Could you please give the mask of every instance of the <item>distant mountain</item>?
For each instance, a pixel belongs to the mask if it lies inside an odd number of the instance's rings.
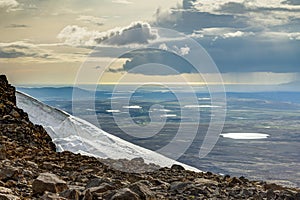
[[[73,87],[49,87],[33,88],[17,87],[17,90],[25,93],[38,99],[42,101],[45,100],[71,100],[73,92],[76,91],[76,94],[80,94],[77,96],[82,96],[82,98],[84,98],[91,95],[92,92],[87,90],[82,89]]]

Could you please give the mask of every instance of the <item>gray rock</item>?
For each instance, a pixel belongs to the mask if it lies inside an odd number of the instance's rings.
[[[144,200],[156,200],[155,194],[144,184],[143,185],[142,181],[139,181],[139,182],[132,184],[129,188],[134,192],[139,195],[140,198]]]
[[[171,169],[181,171],[185,170],[185,168],[180,165],[174,164],[171,166]]]
[[[38,199],[47,200],[68,200],[66,198],[58,196],[59,195],[50,192],[46,192],[43,196]]]
[[[12,194],[12,190],[8,188],[2,187],[0,187],[0,193],[3,194]]]
[[[144,163],[144,159],[141,157],[135,157],[137,158],[133,158],[131,161],[140,163]]]
[[[9,194],[0,194],[0,200],[19,200],[20,198],[16,196]]]
[[[176,181],[175,181],[171,183],[170,186],[170,191],[176,191],[180,193],[184,191],[190,184],[191,183]]]
[[[8,166],[6,167],[2,167],[4,168],[0,169],[0,180],[12,179],[16,179],[17,174],[18,176],[19,169],[14,167]]]
[[[72,189],[68,189],[70,190],[66,190],[62,192],[61,192],[59,196],[62,197],[69,199],[75,200],[79,200],[80,198],[80,192],[78,190]]]
[[[93,196],[90,191],[89,189],[85,191],[83,195],[83,200],[93,200]]]
[[[6,150],[5,145],[1,144],[0,145],[0,160],[2,160],[6,159]]]
[[[210,179],[200,178],[198,178],[194,180],[195,184],[208,185],[218,185],[218,182]]]
[[[97,187],[92,187],[88,189],[92,194],[97,193],[103,193],[108,191],[111,190],[115,189],[113,186],[107,183],[104,183],[99,186]]]
[[[90,180],[89,180],[85,188],[88,189],[88,188],[97,187],[104,183],[110,182],[108,180],[101,178],[95,178]]]
[[[134,192],[132,191],[128,188],[125,188],[121,189],[117,191],[116,192],[110,199],[113,200],[138,200],[140,199],[138,195]]]
[[[32,185],[33,193],[36,194],[42,194],[46,191],[52,192],[55,193],[63,192],[63,191],[68,189],[66,182],[58,178],[55,174],[47,173],[41,173],[38,177],[38,178],[34,180]]]

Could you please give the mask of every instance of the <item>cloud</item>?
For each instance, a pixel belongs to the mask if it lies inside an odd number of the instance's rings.
[[[27,28],[30,26],[23,24],[11,24],[7,26],[5,27],[7,28]]]
[[[194,5],[196,1],[197,0],[183,0],[182,7],[182,8],[186,10],[193,9],[194,9]]]
[[[155,25],[164,27],[174,29],[181,32],[188,33],[192,33],[196,30],[202,29],[203,28],[218,27],[241,28],[245,28],[247,25],[245,16],[236,16],[232,14],[216,14],[208,12],[199,11],[195,6],[197,1],[191,0],[184,0],[182,7],[174,8],[166,12],[163,12],[157,9],[156,16],[156,20],[154,23]]]
[[[99,44],[103,42],[108,44],[115,45],[139,44],[145,44],[149,43],[149,40],[153,40],[158,38],[158,33],[154,30],[151,27],[149,23],[145,22],[133,22],[128,26],[124,28],[118,28],[102,33],[104,35],[100,35],[100,37],[96,38],[95,41]]]
[[[145,22],[132,22],[129,26],[121,28],[116,28],[104,32],[94,31],[90,31],[83,27],[80,27],[76,25],[69,25],[62,30],[58,35],[57,38],[63,40],[65,44],[73,46],[94,46],[99,44],[114,45],[119,45],[142,44],[147,44],[151,40],[157,39],[158,35],[156,31],[152,29],[149,23]]]
[[[298,0],[287,0],[281,3],[285,4],[296,5],[300,5],[300,1]]]
[[[78,25],[67,25],[57,36],[57,38],[64,41],[64,45],[65,44],[73,46],[91,46],[96,45],[96,43],[94,39],[99,35],[99,32],[95,31],[88,31],[86,28],[77,26]]]
[[[227,2],[220,6],[219,12],[220,11],[227,13],[246,14],[245,13],[247,12],[247,8],[246,7],[243,3],[233,2]]]
[[[111,2],[115,3],[120,4],[132,4],[133,2],[126,0],[114,0]]]
[[[237,16],[245,16],[247,20],[246,23],[250,26],[255,27],[259,27],[267,29],[268,28],[280,25],[285,25],[290,23],[290,21],[296,18],[299,18],[300,7],[293,5],[286,5],[279,2],[281,1],[270,0],[272,1],[251,1],[231,2],[227,2],[223,4],[220,4],[218,9],[215,9],[215,12],[223,14],[233,14]]]
[[[5,11],[12,11],[16,9],[19,5],[19,3],[15,0],[0,0],[0,8],[3,8],[7,10]]]
[[[194,37],[212,37],[216,39],[220,37],[225,39],[227,38],[240,37],[244,37],[256,35],[252,32],[247,32],[243,31],[233,28],[205,28],[198,31],[196,31],[191,35]]]
[[[273,72],[277,73],[296,72],[300,72],[299,64],[300,60],[299,56],[300,48],[300,40],[292,40],[281,36],[273,40],[265,40],[265,36],[258,36],[252,37],[245,38],[241,37],[225,38],[227,39],[220,38],[214,42],[212,42],[204,38],[198,40],[208,52],[222,73],[235,72]],[[273,37],[272,35],[267,37]]]
[[[182,5],[163,12],[157,9],[155,25],[173,29],[187,34],[196,40],[206,49],[218,66],[220,71],[224,73],[237,72],[273,72],[277,73],[282,72],[299,72],[300,37],[300,21],[298,0],[289,0],[285,1],[271,0],[224,0],[216,1],[184,0]],[[166,45],[161,45],[160,49],[169,50]]]
[[[185,59],[169,50],[167,51],[163,50],[151,49],[139,49],[141,50],[136,50],[122,56],[123,57],[128,59],[123,66],[123,71],[129,71],[135,69],[135,73],[143,74],[148,75],[172,75],[177,74],[161,66],[168,66],[174,70],[178,73],[196,73],[195,68],[187,61]],[[186,54],[190,51],[188,47],[179,48],[174,46],[173,49],[178,49],[182,54]],[[148,65],[148,64],[152,65],[139,71],[137,67],[143,65]],[[115,72],[119,72],[119,70]]]
[[[169,51],[174,53],[177,54],[182,55],[180,56],[188,55],[190,51],[190,49],[187,45],[180,47],[176,46],[178,45],[173,45],[172,48],[168,47],[165,43],[161,43],[163,44],[160,44],[158,48],[165,51]]]
[[[205,1],[183,0],[183,4],[176,8],[163,12],[159,9],[156,13],[156,21],[153,23],[159,26],[170,28],[186,33],[192,33],[196,30],[200,30],[206,28],[233,28],[241,30],[242,29],[247,29],[247,32],[254,32],[261,31],[273,28],[289,29],[291,32],[299,26],[300,15],[299,17],[300,7],[296,5],[286,5],[277,0],[255,0],[251,1],[247,0],[233,0],[211,1]]]
[[[20,41],[19,42],[7,43],[0,43],[0,58],[15,58],[24,57],[43,58],[47,58],[51,55],[45,51],[45,50],[40,49],[38,46],[32,44]]]
[[[264,32],[260,34],[260,37],[269,38],[269,40],[273,41],[274,42],[278,41],[291,40],[300,40],[300,32],[282,32],[284,31],[280,32],[270,31],[268,32]]]
[[[80,15],[77,19],[77,20],[82,21],[86,23],[90,23],[93,24],[100,26],[104,25],[103,21],[105,20],[102,18],[91,16],[84,15]]]

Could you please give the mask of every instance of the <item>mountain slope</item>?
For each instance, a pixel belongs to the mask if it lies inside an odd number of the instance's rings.
[[[102,158],[125,159],[132,159],[138,157],[143,158],[146,163],[153,163],[165,167],[170,167],[174,164],[179,164],[188,169],[194,171],[201,171],[193,167],[178,162],[152,151],[133,144],[112,135],[100,129],[86,121],[68,114],[68,113],[62,111],[51,107],[40,102],[34,98],[20,92],[16,93],[18,107],[22,108],[26,112],[28,113],[30,119],[33,123],[42,125],[51,137],[56,145],[59,151],[67,150],[75,153],[79,153]]]

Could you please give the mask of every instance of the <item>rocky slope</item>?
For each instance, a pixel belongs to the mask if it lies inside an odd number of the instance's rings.
[[[285,188],[281,186],[260,181],[250,181],[243,177],[237,178],[228,176],[222,176],[210,173],[198,173],[186,170],[178,165],[174,165],[170,168],[161,168],[152,172],[138,173],[132,173],[122,172],[112,168],[104,163],[111,163],[120,166],[144,168],[153,167],[146,164],[139,158],[131,160],[116,160],[110,159],[102,160],[69,152],[56,152],[54,143],[44,129],[40,126],[35,125],[30,122],[26,113],[16,107],[15,88],[8,83],[6,77],[2,75],[0,79],[0,199],[78,199],[159,199],[300,199],[300,190],[295,188]]]

